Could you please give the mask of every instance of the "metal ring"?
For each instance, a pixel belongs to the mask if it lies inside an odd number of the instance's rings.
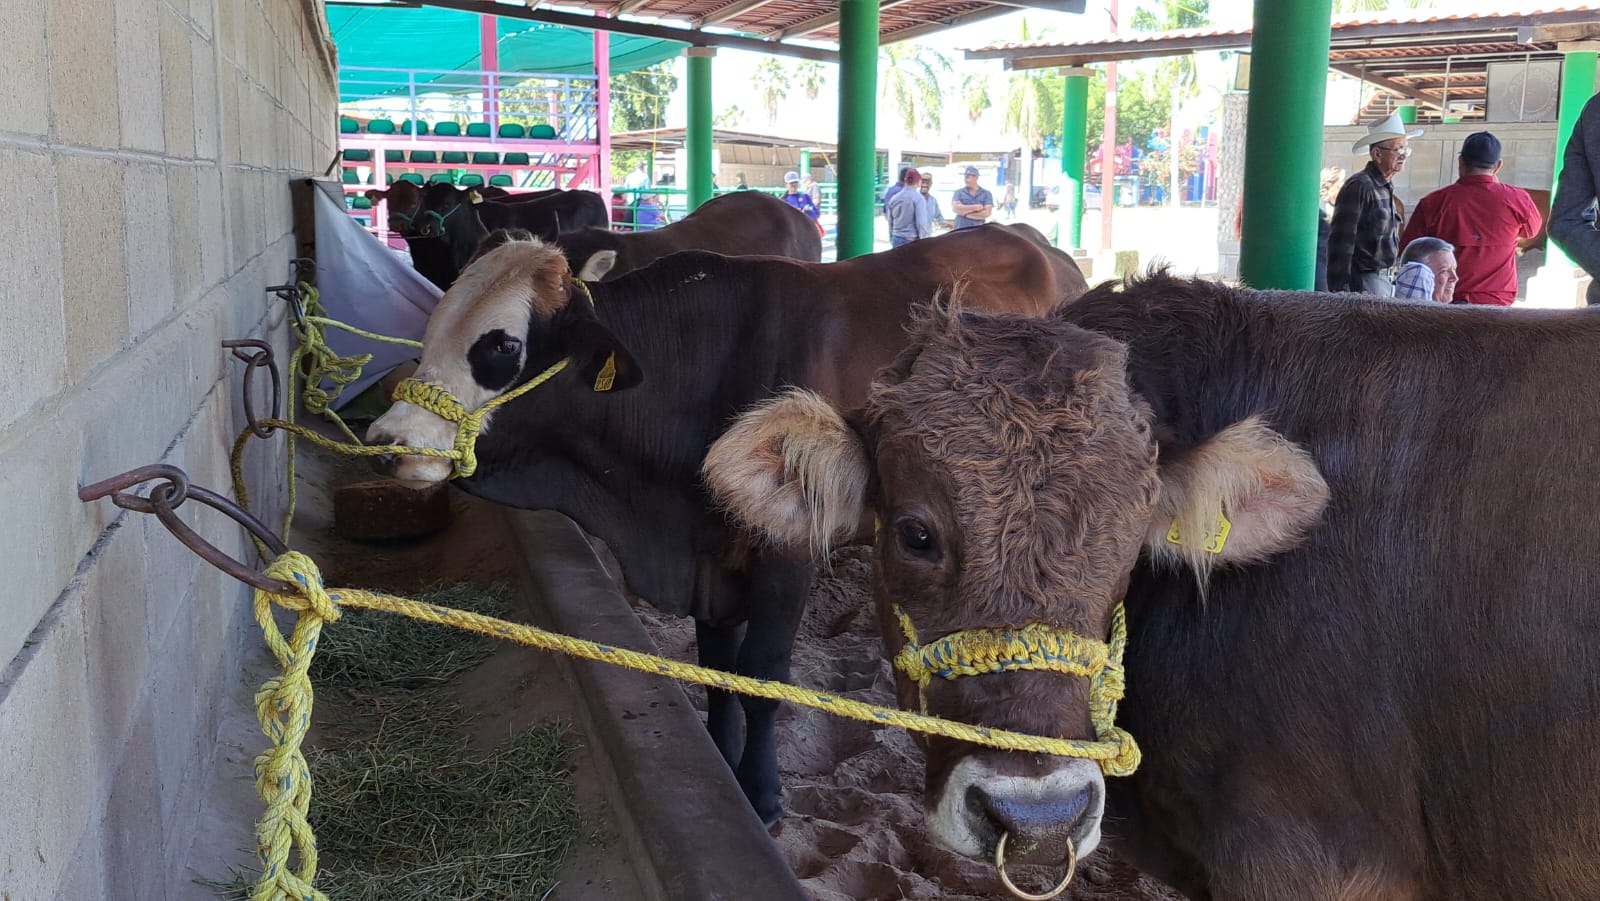
[[[149,498],[140,496],[127,490],[152,479],[160,478],[166,480],[165,504],[174,509],[181,505],[187,498],[190,487],[187,475],[181,468],[168,464],[151,464],[79,488],[78,495],[81,501],[87,502],[109,496],[117,507],[141,513],[156,513],[156,507]]]
[[[1004,832],[996,845],[994,863],[1003,885],[1010,894],[1023,901],[1049,901],[1064,893],[1075,874],[1077,856],[1074,844],[1069,838],[1066,842],[1065,874],[1058,884],[1046,894],[1036,894],[1027,892],[1017,886],[1010,878],[1005,867],[1005,845],[1010,832]]]
[[[282,386],[279,370],[270,345],[262,339],[238,339],[223,341],[221,346],[232,349],[234,357],[247,364],[242,386],[244,411],[252,433],[261,438],[269,437],[273,431],[273,427],[261,425],[255,412],[251,385],[253,374],[258,367],[265,365],[269,370],[272,381],[272,402],[270,418],[280,419]],[[252,355],[241,351],[243,347],[255,348],[257,352]]]
[[[180,519],[166,497],[167,491],[159,486],[150,496],[157,517],[177,539],[219,570],[246,584],[276,594],[295,594],[299,590],[283,581],[267,577],[226,554],[207,541]],[[280,538],[257,519],[226,498],[200,486],[189,485],[188,496],[227,515],[262,541],[276,556],[289,550]]]

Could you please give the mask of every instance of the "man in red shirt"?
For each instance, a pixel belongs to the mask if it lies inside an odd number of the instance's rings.
[[[1463,141],[1458,163],[1459,181],[1431,193],[1419,201],[1401,237],[1401,247],[1418,237],[1429,236],[1443,239],[1456,247],[1458,282],[1453,303],[1504,306],[1511,305],[1517,292],[1516,239],[1534,236],[1541,228],[1542,218],[1525,190],[1497,182],[1496,174],[1502,165],[1500,141],[1488,132],[1476,132]]]

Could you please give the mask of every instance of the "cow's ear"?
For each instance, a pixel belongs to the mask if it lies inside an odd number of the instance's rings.
[[[585,261],[578,274],[578,278],[585,281],[596,282],[601,280],[614,268],[618,252],[614,250],[601,250],[595,252]]]
[[[856,536],[869,500],[871,464],[863,439],[825,399],[811,391],[796,389],[745,411],[711,447],[701,469],[714,500],[739,522],[766,536],[775,545],[825,558],[832,547]]]
[[[1153,559],[1185,563],[1203,578],[1213,566],[1224,563],[1243,564],[1261,561],[1296,546],[1320,520],[1329,498],[1328,487],[1310,454],[1253,416],[1228,427],[1201,444],[1163,463],[1160,470],[1161,492],[1146,540]]]
[[[642,383],[643,373],[628,351],[603,324],[590,315],[577,318],[564,328],[564,336],[569,358],[573,361],[583,382],[597,392],[609,392],[626,390]]]

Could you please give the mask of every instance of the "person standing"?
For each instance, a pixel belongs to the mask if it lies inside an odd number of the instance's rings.
[[[1394,296],[1394,285],[1389,273],[1394,266],[1399,252],[1400,218],[1391,181],[1403,168],[1410,154],[1409,139],[1423,134],[1421,129],[1407,132],[1397,113],[1368,128],[1368,133],[1353,144],[1352,153],[1368,148],[1369,161],[1365,168],[1350,177],[1341,189],[1335,202],[1329,237],[1327,277],[1329,291],[1365,293],[1388,297]]]
[[[887,202],[886,211],[888,218],[891,247],[898,247],[928,236],[926,229],[927,217],[926,207],[920,189],[921,175],[914,167],[905,171],[901,183],[901,189]]]
[[[1486,130],[1466,137],[1458,157],[1458,180],[1421,198],[1402,233],[1402,245],[1422,236],[1435,236],[1453,245],[1457,260],[1458,281],[1454,302],[1507,307],[1514,302],[1518,287],[1516,261],[1517,239],[1533,237],[1544,222],[1527,191],[1501,183],[1495,178],[1502,164],[1500,140]]]
[[[1549,236],[1572,261],[1594,277],[1588,289],[1587,305],[1600,306],[1600,232],[1596,229],[1597,187],[1600,183],[1600,94],[1589,100],[1582,109],[1564,149],[1563,164],[1552,201],[1549,219]]]
[[[800,177],[796,171],[790,171],[785,174],[786,192],[782,199],[786,202],[811,218],[816,222],[820,220],[820,210],[810,195],[800,191]]]
[[[925,231],[927,235],[932,235],[934,228],[948,229],[952,226],[943,214],[936,198],[931,195],[931,176],[924,175],[921,182],[920,189],[923,198],[926,214],[927,227]]]
[[[964,171],[964,186],[953,193],[952,210],[955,214],[955,229],[966,228],[984,224],[993,214],[995,201],[991,192],[979,186],[979,170],[974,166],[968,166]]]

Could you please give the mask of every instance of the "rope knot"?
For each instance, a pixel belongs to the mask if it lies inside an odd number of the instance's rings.
[[[288,551],[272,562],[265,571],[265,575],[294,586],[299,593],[271,594],[272,601],[285,609],[304,614],[309,613],[324,622],[331,622],[340,618],[340,611],[326,590],[318,568],[308,556],[296,551]]]

